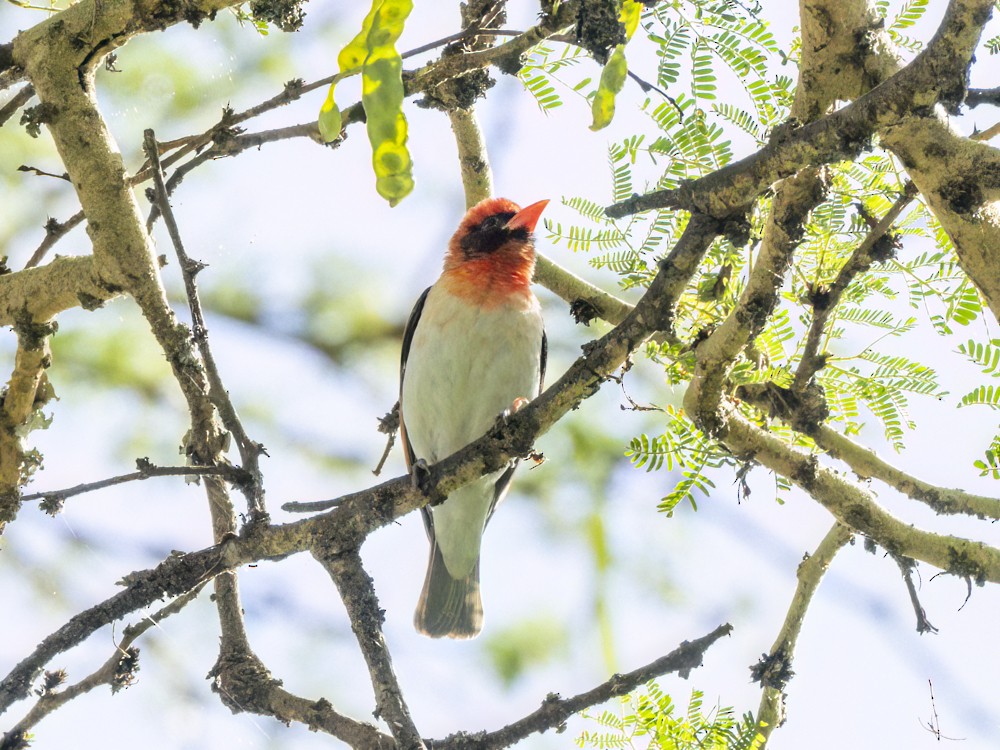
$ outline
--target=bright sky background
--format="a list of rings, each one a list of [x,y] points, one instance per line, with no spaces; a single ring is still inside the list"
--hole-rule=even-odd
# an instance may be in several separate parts
[[[539,482],[570,456],[570,427],[607,430],[619,457],[631,436],[656,429],[656,416],[621,411],[622,394],[611,384],[540,441],[549,463],[515,478],[514,491],[488,528],[482,565],[487,633],[473,642],[434,641],[415,634],[410,621],[425,570],[426,541],[417,513],[374,535],[362,549],[386,614],[386,637],[417,726],[425,736],[498,728],[532,711],[550,690],[570,696],[609,677],[593,615],[594,564],[579,526],[593,500],[562,471],[543,504],[518,496],[518,483]],[[401,324],[419,293],[437,277],[443,247],[464,211],[452,137],[444,114],[407,106],[417,189],[394,210],[374,194],[367,138],[357,126],[337,151],[303,141],[280,143],[194,171],[172,201],[191,254],[209,263],[201,284],[239,279],[266,299],[267,325],[280,331],[300,320],[303,294],[317,275]],[[603,510],[616,564],[607,585],[615,641],[614,670],[629,671],[728,621],[736,628],[686,681],[670,676],[660,683],[684,707],[692,687],[740,711],[756,709],[760,692],[747,671],[772,644],[795,586],[795,565],[821,540],[833,519],[801,492],[774,503],[773,478],[760,468],[751,475],[752,497],[740,504],[730,474],[719,474],[715,494],[667,519],[655,504],[673,486],[666,472],[647,474],[619,459]],[[895,562],[866,553],[860,542],[837,557],[810,610],[795,657],[787,725],[773,736],[773,749],[941,747],[922,725],[933,717],[928,681],[932,681],[941,730],[964,750],[995,747],[1000,736],[1000,652],[994,647],[1000,604],[998,588],[975,589],[967,605],[965,583],[922,567],[922,601],[939,634],[920,636]],[[374,422],[396,401],[398,349],[379,348],[358,372],[345,372],[299,343],[210,316],[212,343],[226,382],[252,430],[270,430],[264,471],[274,520],[292,520],[280,503],[333,497],[371,484],[370,476],[337,463],[337,456],[374,466],[384,446]],[[3,539],[0,585],[6,600],[0,663],[3,673],[69,616],[115,593],[114,581],[133,569],[152,566],[173,549],[192,550],[211,543],[203,491],[176,480],[153,480],[72,499],[55,520],[28,506]],[[102,93],[102,107],[133,170],[145,126],[164,141],[209,127],[227,102],[239,111],[279,91],[274,81],[246,80],[240,60],[267,52],[280,81],[297,75],[312,81],[332,72],[336,53],[358,28],[363,10],[312,2],[303,33],[260,38],[225,14],[199,31],[178,27],[137,40],[119,52],[118,67],[142,78],[141,94],[127,102]],[[139,643],[144,655],[137,685],[112,697],[106,689],[73,702],[38,727],[36,748],[141,746],[151,749],[330,747],[330,738],[249,714],[231,717],[203,680],[216,658],[217,621],[205,595]],[[338,710],[368,720],[373,704],[368,677],[334,588],[310,556],[244,569],[240,577],[252,645],[292,693],[329,699]],[[504,76],[478,110],[488,139],[497,192],[523,204],[552,197],[546,218],[569,223],[574,216],[558,199],[579,194],[605,204],[610,198],[607,144],[653,125],[623,103],[611,129],[592,134],[587,103],[566,92],[567,106],[545,116],[515,79]],[[32,489],[58,488],[131,470],[137,455],[169,465],[185,428],[180,396],[173,391],[151,404],[133,395],[96,395],[57,360],[51,374],[58,394],[53,429],[32,435],[47,461]],[[914,398],[912,413],[920,428],[907,436],[906,468],[933,483],[996,495],[995,483],[975,478],[971,465],[997,427],[987,411],[955,410]],[[526,620],[571,634],[553,660],[532,666],[508,687],[495,678],[486,649],[489,636]],[[550,381],[558,376],[595,332],[572,326],[564,303],[540,289],[550,332]],[[885,506],[911,523],[1000,545],[996,527],[963,519],[939,519],[885,488],[875,488]],[[97,312],[72,311],[60,317],[60,337],[95,326],[141,332],[128,303],[116,302]],[[952,394],[962,394],[974,368],[960,369],[952,353],[957,344],[926,331],[920,345]],[[25,199],[61,220],[76,210],[67,189],[24,176],[29,193],[0,210],[0,228]],[[78,680],[108,657],[114,634],[106,628],[82,648],[52,662]],[[457,11],[435,15],[417,5],[400,50],[452,33]],[[541,233],[539,247],[549,257],[613,292],[617,283]],[[637,402],[676,403],[681,394],[664,394],[654,368],[640,364],[626,383]],[[323,98],[320,92],[251,124],[253,131],[313,118]],[[163,53],[180,57],[205,88],[190,94],[173,90]],[[195,124],[163,120],[168,103],[180,96],[198,96],[204,110]],[[42,16],[0,5],[0,43]],[[564,734],[534,737],[524,748],[566,748],[587,724],[576,718]],[[51,155],[0,152],[0,169],[23,163],[57,169]],[[19,268],[41,236],[41,229],[6,248]],[[533,4],[512,3],[509,28],[526,28],[535,16]],[[90,251],[79,229],[56,247],[63,255]],[[864,442],[892,459],[877,427],[861,435]],[[979,108],[961,126],[990,126],[997,115]],[[786,40],[797,18],[786,12],[774,32]],[[389,477],[404,471],[398,449],[385,470]],[[155,369],[158,354],[150,348],[139,359]],[[357,91],[345,83],[341,101],[353,101]],[[166,272],[173,289],[179,285],[175,263]],[[101,73],[100,85],[113,87],[115,73]],[[158,226],[159,252],[172,253]],[[996,324],[969,335],[995,336]],[[335,457],[323,466],[313,456]]]

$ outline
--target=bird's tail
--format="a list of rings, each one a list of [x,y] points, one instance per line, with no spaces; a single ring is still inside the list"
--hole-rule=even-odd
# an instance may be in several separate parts
[[[432,542],[427,574],[414,617],[415,628],[420,632],[431,637],[446,637],[462,639],[475,637],[483,627],[483,612],[480,592],[479,567],[478,559],[467,577],[456,579],[452,577],[446,567],[437,544]]]

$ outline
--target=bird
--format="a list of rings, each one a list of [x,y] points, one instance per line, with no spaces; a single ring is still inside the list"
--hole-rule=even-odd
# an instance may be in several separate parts
[[[419,297],[404,329],[400,370],[400,434],[406,465],[411,474],[448,456],[485,434],[499,419],[513,413],[541,392],[546,368],[547,342],[539,303],[530,287],[535,265],[534,230],[548,199],[523,207],[505,198],[487,198],[468,210],[448,244],[440,278]],[[483,610],[480,589],[480,555],[483,530],[508,490],[517,460],[507,467],[484,476],[451,493],[441,504],[421,509],[430,545],[428,567],[414,617],[416,630],[431,637],[474,638],[483,628]]]

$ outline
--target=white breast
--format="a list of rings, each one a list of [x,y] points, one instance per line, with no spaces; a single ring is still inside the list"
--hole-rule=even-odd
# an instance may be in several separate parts
[[[539,393],[540,359],[543,324],[537,300],[487,309],[468,304],[436,285],[430,290],[413,337],[402,386],[403,419],[416,456],[433,463],[460,449],[485,433],[500,413],[520,397],[531,399]]]

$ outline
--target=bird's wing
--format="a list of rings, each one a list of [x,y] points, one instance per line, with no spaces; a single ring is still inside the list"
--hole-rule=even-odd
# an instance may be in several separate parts
[[[547,343],[547,336],[543,328],[541,340],[540,365],[539,388],[539,395],[543,389],[544,391],[544,385],[547,363],[548,346]]]
[[[428,287],[420,296],[412,309],[404,330],[402,345],[400,367],[400,393],[399,410],[400,432],[406,466],[409,469],[417,459],[414,454],[412,446],[406,434],[405,426],[403,418],[402,399],[402,387],[405,374],[407,361],[414,334],[431,287]]]
[[[402,404],[402,388],[405,375],[407,361],[414,334],[420,318],[431,287],[428,287],[419,297],[412,310],[405,327],[403,336],[400,366],[400,392],[399,411],[400,433],[405,462],[409,470],[417,460],[411,443],[406,433]],[[426,532],[433,545],[434,539],[433,521],[431,513],[429,508],[425,506],[421,510]]]

